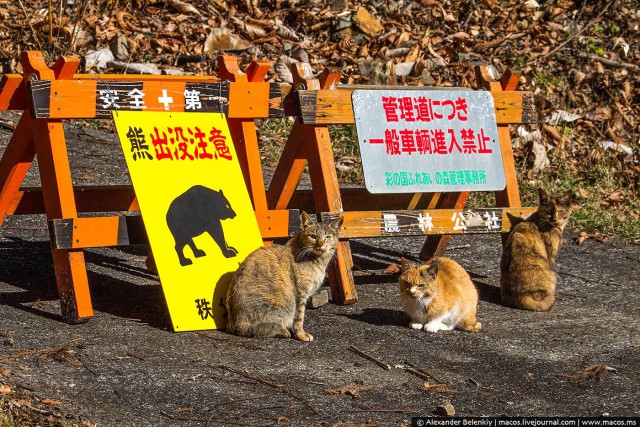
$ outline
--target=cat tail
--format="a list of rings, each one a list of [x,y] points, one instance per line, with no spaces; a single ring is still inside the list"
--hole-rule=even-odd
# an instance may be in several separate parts
[[[233,325],[232,330],[227,329],[227,332],[240,336],[246,337],[265,338],[279,337],[288,338],[291,336],[290,332],[280,324],[275,322],[268,322],[255,324],[251,324],[247,322],[239,322]]]
[[[533,311],[546,311],[550,310],[555,303],[555,296],[551,293],[545,290],[537,290],[535,291],[529,291],[521,294],[518,298],[521,306],[521,308]]]
[[[535,290],[519,292],[515,292],[504,289],[501,294],[503,303],[509,306],[521,309],[540,312],[550,310],[555,303],[555,295],[545,290]]]

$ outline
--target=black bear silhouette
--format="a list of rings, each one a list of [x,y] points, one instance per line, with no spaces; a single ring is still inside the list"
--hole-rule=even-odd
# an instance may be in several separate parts
[[[190,188],[172,201],[168,209],[166,217],[168,227],[172,234],[176,244],[175,247],[181,266],[191,265],[194,261],[184,256],[184,249],[187,244],[192,249],[194,256],[198,258],[207,255],[204,251],[196,247],[193,238],[207,232],[220,248],[226,258],[235,257],[238,252],[234,247],[229,246],[226,242],[220,220],[235,218],[236,214],[222,191],[216,191],[200,185],[196,185]]]

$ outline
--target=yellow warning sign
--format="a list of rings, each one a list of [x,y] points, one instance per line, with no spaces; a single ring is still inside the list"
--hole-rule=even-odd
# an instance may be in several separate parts
[[[174,329],[180,331],[222,328],[227,320],[223,301],[232,275],[247,255],[262,245],[261,236],[224,115],[217,113],[180,113],[121,111],[113,114],[117,130],[155,260]]]

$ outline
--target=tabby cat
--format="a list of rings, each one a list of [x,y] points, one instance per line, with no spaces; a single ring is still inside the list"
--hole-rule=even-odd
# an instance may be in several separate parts
[[[479,332],[482,327],[481,322],[476,321],[476,315],[478,300],[478,293],[467,272],[458,263],[451,259],[441,257],[433,259],[424,265],[415,266],[405,259],[401,258],[402,270],[399,279],[400,293],[402,306],[411,319],[409,326],[414,329],[423,329],[430,332],[436,332],[440,330],[451,330],[455,328],[470,332]]]
[[[301,220],[302,231],[283,245],[272,245],[260,248],[250,254],[240,265],[232,280],[226,299],[228,314],[227,332],[241,336],[265,338],[274,337],[291,337],[291,332],[296,339],[303,341],[312,341],[314,337],[303,329],[306,302],[322,284],[329,261],[334,256],[338,241],[338,232],[343,222],[342,217],[327,225],[315,223],[306,213],[302,211]]]
[[[500,286],[502,303],[512,307],[535,311],[548,311],[555,302],[556,275],[554,269],[557,254],[563,239],[563,231],[568,221],[571,212],[574,199],[571,190],[561,195],[548,195],[543,188],[539,188],[539,206],[537,211],[524,221],[519,223],[513,227],[504,246],[501,261],[501,273]]]

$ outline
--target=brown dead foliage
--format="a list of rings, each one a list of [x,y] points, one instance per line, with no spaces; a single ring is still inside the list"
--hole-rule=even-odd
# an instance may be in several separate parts
[[[361,392],[374,388],[374,386],[370,385],[367,386],[354,383],[349,384],[341,387],[329,389],[325,389],[325,393],[332,394],[343,394],[351,396],[355,398],[359,397]]]
[[[601,381],[605,379],[609,371],[614,371],[615,373],[616,369],[607,365],[603,363],[596,363],[598,364],[593,364],[586,367],[584,369],[579,375],[570,375],[567,377],[578,383],[577,384],[581,387],[587,387],[587,382],[592,380],[597,381]]]
[[[511,129],[515,133],[541,131],[533,140],[514,149],[522,181],[536,182],[538,175],[559,186],[589,189],[590,198],[583,201],[602,211],[610,211],[623,222],[638,220],[640,167],[640,7],[636,0],[594,1],[561,0],[556,2],[491,0],[352,1],[346,0],[208,0],[82,0],[58,2],[0,0],[0,67],[3,72],[20,72],[19,53],[26,50],[42,50],[51,64],[61,53],[86,57],[89,52],[125,44],[117,53],[123,63],[153,63],[163,72],[169,69],[183,73],[216,74],[215,56],[221,53],[236,54],[243,68],[254,59],[271,61],[272,67],[268,80],[291,82],[290,65],[296,61],[309,62],[317,74],[326,67],[338,67],[343,73],[342,83],[457,87],[474,85],[473,64],[491,64],[500,74],[509,68],[521,75],[518,88],[534,92],[539,125]],[[614,188],[625,188],[625,200],[609,200]],[[346,169],[360,168],[356,161],[347,158],[339,165]],[[114,72],[109,68],[92,71]]]

